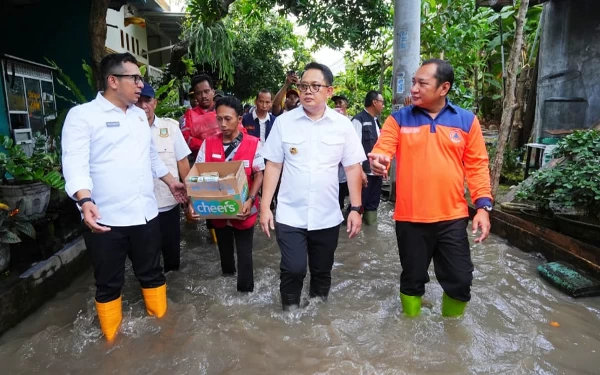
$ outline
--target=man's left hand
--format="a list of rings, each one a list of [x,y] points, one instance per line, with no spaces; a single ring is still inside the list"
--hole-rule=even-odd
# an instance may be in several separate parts
[[[479,228],[481,231],[481,235],[474,240],[477,243],[483,242],[489,235],[491,227],[489,216],[489,213],[484,209],[478,209],[476,214],[473,219],[472,226],[472,230],[473,234],[476,234]]]
[[[360,232],[362,223],[362,217],[359,213],[355,211],[351,211],[347,219],[347,231],[349,234],[349,238],[353,238],[354,237]]]
[[[173,181],[168,185],[171,192],[178,203],[186,204],[188,200],[187,194],[187,190],[185,186],[182,182],[177,181]]]

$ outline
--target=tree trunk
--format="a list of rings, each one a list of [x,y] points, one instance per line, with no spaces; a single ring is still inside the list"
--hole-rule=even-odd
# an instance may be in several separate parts
[[[527,94],[527,102],[524,116],[523,121],[523,128],[519,142],[518,148],[528,143],[531,137],[535,119],[536,104],[537,94],[537,86],[539,70],[538,64],[539,58],[539,47],[537,51],[537,56],[538,56],[535,60],[535,64],[530,84],[530,88]]]
[[[506,76],[506,92],[503,103],[503,109],[497,144],[497,151],[493,161],[491,172],[491,178],[492,196],[496,196],[500,180],[503,163],[504,152],[511,130],[512,123],[515,111],[518,105],[516,101],[516,91],[517,71],[519,64],[523,42],[523,33],[529,2],[529,0],[522,0],[520,6],[516,20],[515,36],[509,57]]]
[[[90,37],[92,57],[92,62],[91,66],[93,71],[97,87],[100,91],[103,87],[102,78],[100,72],[100,63],[102,59],[106,54],[106,49],[105,49],[107,30],[106,20],[107,12],[110,0],[92,0],[91,4],[90,15],[88,26]]]
[[[516,108],[511,132],[509,146],[511,149],[515,149],[519,147],[520,136],[523,129],[524,118],[526,110],[527,98],[527,93],[531,85],[532,67],[527,66],[522,69],[517,81],[516,94],[516,98],[517,110]]]
[[[379,84],[379,92],[383,94],[384,80],[386,66],[385,61],[385,50],[383,50],[380,63],[380,67]]]

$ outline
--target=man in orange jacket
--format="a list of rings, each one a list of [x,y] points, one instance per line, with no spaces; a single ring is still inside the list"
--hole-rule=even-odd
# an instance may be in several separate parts
[[[477,208],[472,227],[474,234],[480,228],[481,234],[474,242],[480,242],[486,239],[490,230],[489,212],[492,208],[492,202],[487,153],[478,118],[472,113],[460,108],[448,101],[447,95],[454,81],[454,70],[448,62],[436,58],[424,62],[415,74],[411,89],[412,104],[393,113],[384,124],[380,136],[369,157],[372,170],[376,175],[386,176],[392,156],[396,155],[396,200],[394,218],[396,222],[396,233],[402,270],[400,281],[400,297],[404,312],[408,316],[418,316],[421,309],[421,298],[425,291],[425,284],[429,281],[428,268],[433,258],[436,276],[444,291],[442,303],[442,315],[448,317],[461,316],[470,297],[473,268],[467,234],[468,216],[468,206],[464,194],[464,182],[466,178],[472,199]]]

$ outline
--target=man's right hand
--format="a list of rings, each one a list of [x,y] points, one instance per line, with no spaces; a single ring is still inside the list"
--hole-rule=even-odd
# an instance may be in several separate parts
[[[286,79],[286,84],[288,87],[292,85],[293,84],[297,84],[298,82],[298,78],[296,74],[295,73],[293,74],[287,74]]]
[[[368,156],[372,172],[378,176],[382,176],[387,178],[387,174],[389,166],[391,161],[390,157],[383,155],[379,154],[369,153]]]
[[[191,201],[190,201],[187,207],[186,214],[186,219],[189,221],[196,221],[200,220],[200,215],[199,215],[196,213],[195,212],[192,204]]]
[[[269,239],[270,237],[270,230],[274,230],[274,221],[272,212],[270,208],[264,209],[261,208],[260,214],[259,219],[260,217],[260,223],[262,231],[266,234]]]
[[[81,208],[83,215],[83,219],[86,226],[90,228],[93,233],[104,233],[110,231],[112,228],[104,226],[98,224],[97,221],[101,219],[98,208],[96,205],[91,202],[85,202]]]

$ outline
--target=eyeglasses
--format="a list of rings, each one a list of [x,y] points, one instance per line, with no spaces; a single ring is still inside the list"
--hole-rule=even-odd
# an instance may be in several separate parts
[[[382,102],[380,103],[383,105],[385,105],[385,101],[384,100],[374,99],[374,101]]]
[[[143,77],[139,75],[133,74],[111,74],[112,76],[119,77],[128,77],[132,79],[135,84],[138,84],[139,82],[143,82]]]
[[[310,86],[310,90],[312,93],[316,93],[320,91],[321,87],[330,87],[329,85],[313,84],[299,83],[301,84],[297,84],[298,89],[302,92],[306,92],[309,88]]]

